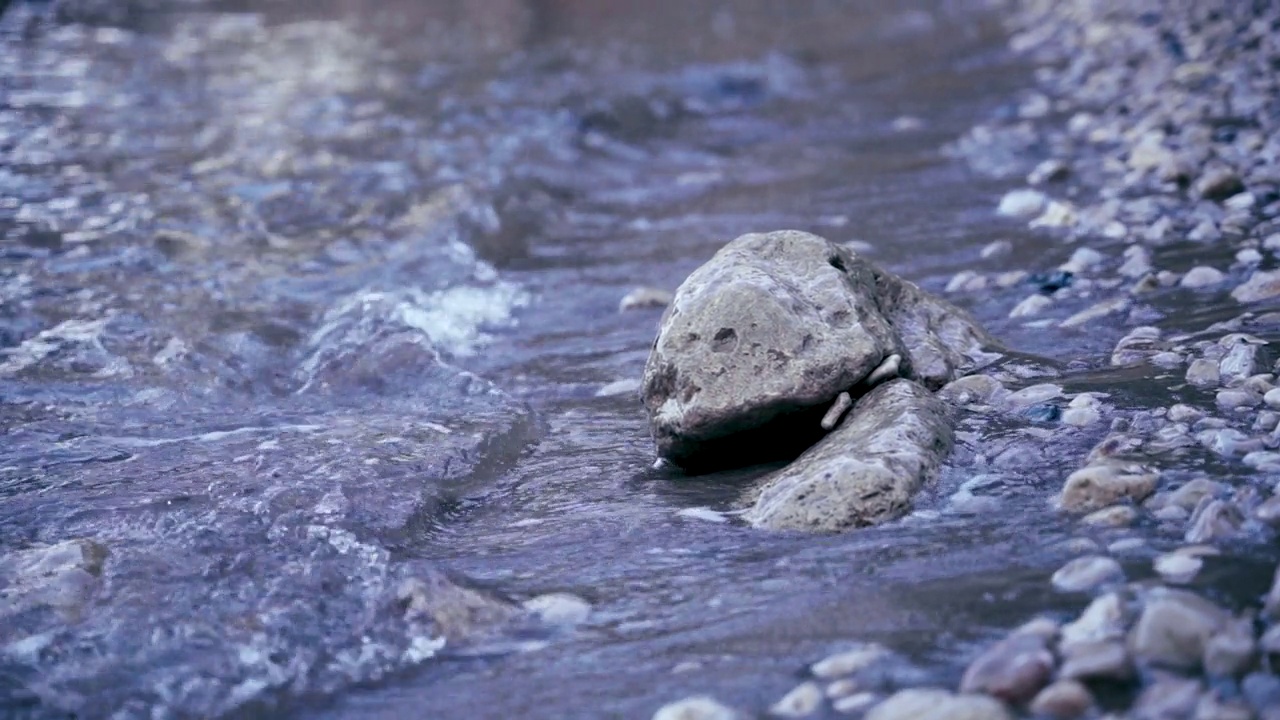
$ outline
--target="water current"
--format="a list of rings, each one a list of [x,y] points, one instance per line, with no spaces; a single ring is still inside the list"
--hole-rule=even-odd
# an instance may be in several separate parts
[[[689,478],[657,469],[636,387],[661,310],[618,311],[621,298],[640,285],[670,290],[725,242],[745,232],[798,227],[845,243],[934,292],[960,269],[1050,271],[1072,252],[992,213],[996,201],[1038,158],[1026,148],[991,161],[1011,168],[1005,178],[978,173],[943,150],[976,123],[1008,111],[1032,72],[1006,49],[998,4],[979,0],[659,2],[569,0],[121,3],[11,3],[0,23],[0,554],[83,537],[106,557],[83,584],[59,588],[56,603],[13,593],[0,607],[0,708],[13,717],[647,717],[662,703],[701,691],[761,711],[793,685],[806,664],[857,641],[880,640],[907,658],[903,682],[953,682],[978,646],[1037,614],[1077,612],[1088,598],[1053,594],[1045,580],[1068,556],[1073,527],[1048,501],[1102,431],[966,418],[955,458],[908,519],[877,529],[820,537],[753,531],[732,516],[737,490],[762,468]],[[1058,361],[1075,389],[1105,390],[1117,408],[1169,400],[1149,376],[1104,369],[1122,324],[1044,330],[1007,318],[1026,285],[958,299],[1011,347]],[[572,628],[465,632],[443,641],[403,620],[403,581],[443,578],[512,601],[563,591],[591,602],[589,618]],[[1013,253],[983,260],[979,249],[1002,238]],[[960,505],[951,498],[963,482],[984,500]],[[1196,317],[1227,316],[1226,300]]]

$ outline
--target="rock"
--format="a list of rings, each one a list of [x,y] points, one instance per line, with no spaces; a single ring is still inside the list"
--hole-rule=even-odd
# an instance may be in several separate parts
[[[720,703],[713,698],[705,696],[695,696],[665,705],[654,714],[652,720],[742,720],[742,716],[734,710]]]
[[[889,651],[882,646],[868,643],[850,650],[844,651],[830,656],[812,664],[809,669],[815,677],[822,679],[830,679],[854,674],[889,656]]]
[[[986,649],[968,666],[959,686],[961,693],[985,693],[1007,702],[1017,704],[1031,699],[1051,679],[1055,663],[1045,638],[1039,635],[1027,633],[1012,635]]]
[[[1044,211],[1028,224],[1031,229],[1041,228],[1065,228],[1075,226],[1079,220],[1075,207],[1068,203],[1055,200],[1050,200],[1045,206]]]
[[[1246,676],[1240,684],[1242,693],[1249,704],[1259,715],[1262,720],[1270,720],[1273,716],[1265,713],[1280,706],[1280,678],[1272,674],[1261,672],[1254,672]]]
[[[1280,525],[1280,495],[1273,495],[1264,501],[1253,510],[1253,514],[1256,519],[1273,527]]]
[[[1203,499],[1225,491],[1227,487],[1225,484],[1210,480],[1205,477],[1196,477],[1171,492],[1167,497],[1167,504],[1175,505],[1189,511],[1195,509]]]
[[[632,378],[625,378],[609,383],[599,388],[595,393],[596,397],[614,397],[624,395],[638,395],[641,386],[639,380]]]
[[[763,478],[756,503],[743,515],[753,526],[775,529],[800,529],[814,531],[835,531],[878,523],[904,515],[923,482],[935,473],[954,441],[946,405],[917,382],[899,379],[881,385],[859,400],[844,423],[788,466]]]
[[[1268,617],[1274,620],[1280,620],[1280,566],[1278,566],[1270,589],[1264,600],[1263,612]]]
[[[662,319],[659,335],[645,367],[642,395],[659,455],[687,468],[751,462],[765,457],[792,455],[821,437],[818,419],[840,392],[852,391],[893,354],[901,357],[900,374],[935,389],[997,357],[984,350],[997,344],[968,314],[873,266],[850,251],[814,235],[794,230],[746,235],[731,242],[685,280]]]
[[[1228,388],[1219,391],[1216,396],[1216,405],[1221,409],[1228,412],[1254,407],[1261,403],[1262,399],[1257,393],[1244,389]]]
[[[1199,681],[1173,677],[1163,677],[1146,687],[1135,701],[1128,717],[1138,720],[1191,720],[1191,714],[1196,707],[1202,687]]]
[[[986,277],[972,270],[962,270],[952,277],[943,290],[948,293],[963,292],[974,292],[984,289],[987,285],[987,281]]]
[[[1099,509],[1127,498],[1139,503],[1154,491],[1158,478],[1157,474],[1138,464],[1113,461],[1102,461],[1091,464],[1072,473],[1067,479],[1057,501],[1058,508],[1071,512],[1083,513]]]
[[[777,717],[796,718],[807,717],[817,711],[821,705],[824,697],[822,690],[817,683],[810,681],[801,684],[790,691],[769,709],[770,714]]]
[[[1011,720],[1012,716],[1002,703],[992,698],[981,695],[956,695],[944,690],[930,689],[907,689],[898,692],[867,713],[866,720]]]
[[[1127,527],[1137,520],[1137,511],[1132,507],[1125,505],[1114,505],[1093,512],[1081,518],[1080,523],[1096,527]]]
[[[1197,387],[1208,387],[1217,386],[1220,381],[1220,374],[1219,363],[1206,359],[1201,358],[1192,361],[1186,373],[1186,381],[1190,384]]]
[[[1135,244],[1127,246],[1123,254],[1124,260],[1118,271],[1121,276],[1133,279],[1139,279],[1151,273],[1153,268],[1150,251],[1142,245]]]
[[[1010,318],[1028,317],[1040,314],[1044,310],[1048,307],[1053,304],[1053,300],[1048,296],[1040,294],[1036,294],[1027,297],[1013,308],[1009,314]]]
[[[1069,720],[1083,716],[1091,709],[1094,703],[1093,696],[1085,686],[1076,680],[1068,679],[1057,681],[1043,689],[1032,701],[1030,705],[1031,712],[1035,715],[1060,720]]]
[[[1198,409],[1181,403],[1170,406],[1167,417],[1171,422],[1180,423],[1192,423],[1204,416],[1204,413]]]
[[[1219,362],[1219,371],[1222,383],[1232,386],[1242,383],[1256,374],[1265,341],[1240,333],[1234,333],[1223,338],[1220,342],[1220,346],[1227,348],[1227,352]]]
[[[1230,677],[1243,675],[1250,667],[1257,655],[1258,645],[1253,634],[1251,618],[1243,618],[1230,622],[1206,644],[1202,661],[1205,670],[1210,676]]]
[[[1154,570],[1167,582],[1178,584],[1184,584],[1190,582],[1203,566],[1203,560],[1197,556],[1184,553],[1172,552],[1157,557],[1153,563]]]
[[[523,603],[524,608],[546,625],[559,626],[573,626],[581,624],[587,620],[591,611],[591,604],[578,596],[568,593],[549,593],[531,598]]]
[[[1178,284],[1182,287],[1192,289],[1200,289],[1218,285],[1225,281],[1227,275],[1216,269],[1205,266],[1196,266],[1183,275]]]
[[[1011,394],[1003,384],[995,378],[988,375],[970,375],[958,379],[948,384],[938,391],[938,396],[946,401],[958,406],[965,406],[974,404],[983,405],[1005,405],[1008,398]]]
[[[1130,650],[1135,657],[1145,662],[1176,669],[1192,670],[1199,667],[1208,641],[1228,623],[1229,617],[1223,609],[1193,594],[1181,591],[1159,589],[1152,591],[1140,616],[1130,633],[1128,640]]]
[[[1085,610],[1077,620],[1064,626],[1061,631],[1060,649],[1064,655],[1072,656],[1074,646],[1113,640],[1123,637],[1125,614],[1123,604],[1118,594],[1110,592],[1095,599]]]
[[[1247,281],[1234,289],[1231,294],[1234,299],[1241,303],[1260,302],[1280,295],[1280,270],[1270,271],[1256,270]]]
[[[832,702],[832,707],[836,712],[844,714],[856,714],[864,712],[873,705],[880,699],[878,695],[872,692],[856,692],[856,693],[836,698]]]
[[[1060,678],[1069,679],[1090,680],[1097,679],[1123,681],[1132,677],[1134,673],[1133,665],[1125,645],[1117,640],[1104,640],[1102,641],[1080,642],[1072,645],[1065,655],[1059,674]]]
[[[987,244],[980,250],[980,257],[983,259],[991,259],[1008,255],[1012,250],[1012,243],[1007,240],[998,240]]]
[[[1209,200],[1224,200],[1244,190],[1244,185],[1239,175],[1233,170],[1227,167],[1220,166],[1209,169],[1197,179],[1193,186],[1193,192],[1200,197]]]
[[[650,308],[663,308],[669,305],[673,296],[671,292],[657,288],[647,287],[640,287],[628,292],[621,300],[619,304],[619,311],[624,312],[632,310]]]
[[[1280,388],[1276,388],[1269,391],[1264,395],[1263,399],[1267,406],[1276,409],[1280,409]]]
[[[98,590],[104,562],[109,554],[105,546],[91,539],[73,539],[50,545],[33,547],[10,553],[0,558],[0,643],[28,634],[12,619],[19,614],[36,608],[50,608],[69,621],[76,620]]]
[[[1067,262],[1061,265],[1058,269],[1077,275],[1096,266],[1104,261],[1105,257],[1099,251],[1086,247],[1080,247],[1075,250]]]
[[[1238,533],[1244,521],[1243,513],[1235,503],[1225,500],[1212,500],[1200,507],[1192,517],[1192,524],[1185,536],[1186,542],[1197,543],[1207,543],[1231,537]]]
[[[1067,318],[1060,323],[1060,327],[1069,328],[1083,326],[1105,316],[1126,311],[1131,307],[1133,302],[1129,297],[1122,296],[1100,302]]]
[[[1243,699],[1237,697],[1229,698],[1223,697],[1221,691],[1214,689],[1202,695],[1195,709],[1194,720],[1255,720],[1255,715]]]
[[[1028,185],[1039,185],[1049,182],[1058,181],[1066,178],[1069,173],[1069,168],[1063,161],[1056,159],[1051,159],[1040,162],[1026,177]]]
[[[1062,592],[1087,592],[1106,584],[1124,581],[1124,572],[1118,562],[1105,556],[1087,556],[1072,560],[1054,573],[1051,580],[1053,587]]]
[[[997,214],[1006,217],[1028,219],[1036,217],[1044,208],[1047,201],[1045,194],[1039,191],[1030,189],[1019,189],[1010,191],[1003,196],[997,207]]]

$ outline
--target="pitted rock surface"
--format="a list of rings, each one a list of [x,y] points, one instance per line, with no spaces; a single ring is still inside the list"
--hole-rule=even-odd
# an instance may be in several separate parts
[[[645,369],[642,393],[659,455],[687,468],[748,462],[752,451],[780,455],[798,452],[821,438],[819,423],[823,412],[841,392],[849,391],[855,398],[867,392],[866,378],[896,353],[902,358],[895,373],[935,389],[994,360],[997,343],[967,313],[874,266],[851,251],[815,235],[797,230],[745,235],[729,243],[681,285],[662,320],[659,335]]]
[[[754,526],[772,529],[790,529],[814,531],[836,531],[888,521],[905,513],[923,482],[935,473],[953,445],[953,432],[946,404],[918,382],[897,378],[878,386],[860,399],[841,426],[786,467],[762,479],[762,491],[744,517]]]

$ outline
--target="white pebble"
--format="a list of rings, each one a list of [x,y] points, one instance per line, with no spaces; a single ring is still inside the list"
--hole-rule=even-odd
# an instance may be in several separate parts
[[[1018,189],[1007,192],[1000,201],[997,208],[997,214],[1007,217],[1030,219],[1040,213],[1045,206],[1047,199],[1044,193],[1030,189]]]
[[[1183,288],[1197,289],[1211,287],[1221,284],[1226,278],[1225,274],[1218,270],[1207,266],[1196,266],[1187,272],[1182,278],[1179,283]]]

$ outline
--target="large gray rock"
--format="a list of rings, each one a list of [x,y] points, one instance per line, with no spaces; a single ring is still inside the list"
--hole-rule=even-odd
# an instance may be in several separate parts
[[[893,375],[916,379],[932,390],[995,359],[986,349],[998,345],[967,313],[872,265],[849,250],[799,230],[744,235],[725,246],[681,285],[666,313],[645,370],[642,392],[659,455],[687,468],[718,464],[740,464],[757,459],[746,448],[764,455],[794,454],[821,437],[821,414],[841,392],[850,391],[855,397],[869,389],[868,376],[888,360]]]
[[[756,501],[744,517],[758,528],[834,531],[875,524],[898,517],[908,510],[912,499],[925,480],[934,474],[953,444],[953,433],[946,404],[922,385],[910,380],[896,379],[880,385],[859,400],[841,426],[786,467],[764,478]]]

